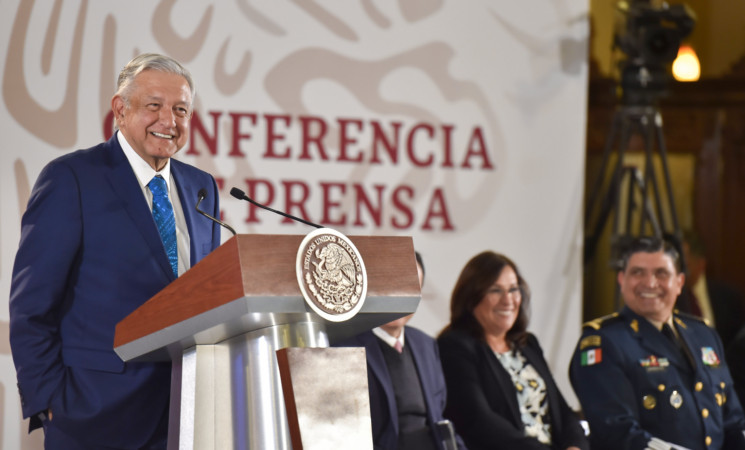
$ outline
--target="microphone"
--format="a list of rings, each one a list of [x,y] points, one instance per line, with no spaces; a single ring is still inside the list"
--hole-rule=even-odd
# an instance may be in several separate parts
[[[235,187],[233,187],[230,192],[231,195],[236,198],[241,200],[245,200],[254,205],[261,208],[275,213],[285,217],[317,228],[323,228],[322,226],[305,220],[295,216],[279,211],[259,203],[249,197],[241,190]]]
[[[198,208],[201,202],[207,195],[207,191],[203,188],[198,191],[198,201],[195,207],[196,211],[214,222],[231,231],[234,236],[236,235],[236,231],[232,227],[221,221],[215,218],[203,211]]]

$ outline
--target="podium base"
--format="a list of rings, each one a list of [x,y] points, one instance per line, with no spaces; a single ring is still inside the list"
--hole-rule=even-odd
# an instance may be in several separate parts
[[[264,449],[291,450],[292,446],[275,350],[290,347],[329,347],[328,338],[324,324],[309,321],[267,327],[237,336],[213,345],[197,345],[184,350],[182,360],[173,362],[168,450],[215,449]]]

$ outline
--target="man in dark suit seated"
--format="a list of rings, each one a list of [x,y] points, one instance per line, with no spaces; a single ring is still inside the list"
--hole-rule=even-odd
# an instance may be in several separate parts
[[[446,390],[436,341],[418,329],[406,325],[413,315],[408,315],[356,336],[336,346],[365,347],[368,369],[368,380],[374,448],[378,450],[450,450],[442,442],[449,439],[445,427],[436,426],[444,420],[442,412],[446,402]],[[424,276],[424,268],[420,254],[416,252],[417,267],[421,286]],[[466,450],[460,438],[456,436],[458,449]]]
[[[689,231],[685,231],[682,246],[683,254],[686,265],[686,278],[684,287],[676,302],[676,307],[679,311],[702,317],[708,324],[716,329],[720,336],[726,349],[743,323],[745,318],[743,314],[745,300],[742,294],[735,287],[717,280],[706,277],[706,260],[704,243],[696,233]]]

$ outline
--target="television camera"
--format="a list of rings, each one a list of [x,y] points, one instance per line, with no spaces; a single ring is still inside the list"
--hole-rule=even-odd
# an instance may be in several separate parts
[[[695,13],[685,4],[670,5],[665,2],[659,2],[655,5],[649,0],[622,0],[616,4],[616,28],[614,36],[614,46],[626,55],[619,63],[623,103],[634,105],[651,105],[665,91],[666,83],[670,76],[671,63],[675,60],[680,44],[693,30],[696,20]]]

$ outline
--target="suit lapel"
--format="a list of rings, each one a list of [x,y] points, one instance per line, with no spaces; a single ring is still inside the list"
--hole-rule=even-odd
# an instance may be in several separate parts
[[[652,325],[649,321],[640,316],[630,315],[629,326],[635,331],[634,336],[638,339],[640,346],[649,351],[651,356],[667,358],[669,362],[686,371],[690,370],[690,367],[684,356],[674,342],[673,342]]]
[[[110,173],[107,179],[111,185],[112,190],[119,198],[123,207],[133,222],[150,249],[153,257],[158,263],[169,280],[175,279],[152,214],[148,207],[141,188],[131,167],[119,144],[116,133],[107,143],[110,166]]]
[[[433,387],[430,385],[431,377],[422,372],[429,366],[425,360],[425,356],[426,351],[422,348],[422,343],[416,339],[414,333],[408,333],[405,338],[406,346],[409,346],[410,352],[415,366],[422,391],[422,395],[424,399],[428,415],[431,416],[431,412],[435,410],[435,405],[430,404],[433,398],[434,393],[431,392]]]
[[[493,374],[499,384],[499,389],[507,401],[514,420],[521,417],[516,393],[514,384],[509,373],[504,368],[488,345],[484,343],[480,343],[479,347],[485,357],[489,369]]]
[[[194,185],[190,183],[188,177],[184,176],[181,165],[178,160],[171,159],[171,173],[175,180],[181,206],[185,219],[190,239],[190,266],[195,265],[197,257],[196,253],[197,243],[192,241],[196,235],[194,221],[196,212],[195,209],[198,192]]]
[[[529,344],[520,349],[528,363],[534,368],[544,381],[546,388],[546,393],[549,405],[559,405],[560,403],[557,395],[558,393],[551,381],[552,378],[548,368],[545,364],[544,360],[539,354],[538,350]],[[550,419],[553,424],[558,427],[561,422],[561,412],[557,406],[549,408]]]
[[[359,336],[364,346],[367,353],[367,362],[373,374],[379,381],[384,391],[387,402],[389,415],[397,436],[399,428],[397,408],[391,378],[387,368],[381,348],[377,338],[371,330]]]
[[[691,333],[688,327],[683,320],[678,317],[674,317],[681,340],[688,349],[691,356],[692,363],[696,366],[694,369],[698,370],[698,365],[703,364],[701,352],[702,347],[694,333]],[[722,355],[717,355],[718,357]]]

